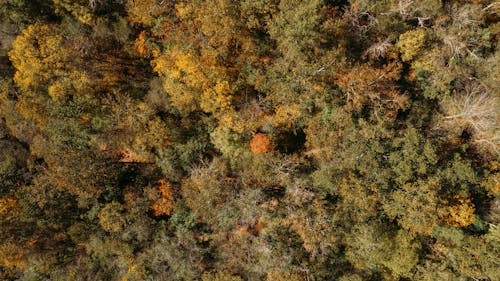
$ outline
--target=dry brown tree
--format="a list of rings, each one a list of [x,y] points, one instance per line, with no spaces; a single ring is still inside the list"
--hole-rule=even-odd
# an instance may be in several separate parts
[[[477,144],[483,146],[485,145],[497,152],[500,144],[499,119],[499,108],[498,99],[488,90],[486,86],[474,79],[469,79],[460,90],[455,93],[441,102],[441,107],[444,113],[442,120],[443,127],[451,131],[469,129],[472,134],[472,140]]]

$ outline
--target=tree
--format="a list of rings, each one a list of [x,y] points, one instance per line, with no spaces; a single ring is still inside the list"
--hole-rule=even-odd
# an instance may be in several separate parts
[[[95,18],[91,8],[87,0],[53,0],[54,4],[54,10],[57,14],[62,15],[68,15],[68,14],[72,16],[80,21],[85,24],[91,24]]]
[[[281,272],[278,270],[277,270],[267,273],[266,277],[266,281],[287,281],[285,280],[292,281],[300,281],[307,280],[306,274],[302,273],[285,272]]]
[[[389,233],[385,232],[382,227],[375,222],[375,223],[357,225],[353,227],[351,234],[346,238],[346,257],[353,266],[359,270],[375,271],[379,271],[383,265],[383,262],[388,259],[391,246],[391,242]]]
[[[310,254],[312,259],[322,261],[327,255],[338,247],[336,236],[336,230],[332,227],[336,222],[336,218],[329,212],[327,203],[319,200],[308,201],[304,206],[301,206],[287,217],[285,221],[289,226],[291,230],[295,231],[301,239],[304,249]]]
[[[419,261],[419,257],[421,246],[418,240],[410,233],[404,230],[399,230],[393,239],[395,245],[391,253],[389,258],[383,264],[392,272],[390,273],[394,279],[405,278],[411,278],[413,275],[413,270],[417,265]]]
[[[2,22],[7,22],[15,25],[19,30],[24,29],[28,25],[34,23],[35,21],[42,20],[40,21],[49,20],[53,15],[53,10],[52,1],[34,0],[2,0],[0,3],[0,17],[2,20]]]
[[[425,32],[421,29],[416,29],[407,32],[400,35],[399,39],[396,45],[399,49],[402,55],[401,57],[404,62],[412,60],[419,52],[425,44]]]
[[[158,17],[166,14],[172,8],[168,6],[169,4],[163,2],[159,3],[155,0],[127,0],[127,6],[128,18],[130,22],[147,26],[152,25]]]
[[[470,225],[475,222],[476,218],[474,205],[470,201],[470,199],[455,198],[457,202],[448,207],[446,211],[447,215],[444,220],[449,225],[457,227],[465,227]]]
[[[465,245],[459,248],[452,249],[451,251],[456,257],[456,265],[453,267],[462,275],[471,278],[487,278],[494,280],[500,277],[499,271],[495,269],[499,266],[498,260],[494,257],[500,252],[499,245],[500,238],[498,227],[490,229],[488,233],[482,237],[469,236],[464,239]]]
[[[217,216],[218,208],[216,207],[227,202],[231,196],[232,192],[231,186],[234,185],[227,176],[228,168],[224,160],[215,158],[211,163],[205,163],[203,166],[195,167],[191,170],[190,177],[185,179],[183,182],[181,191],[188,207],[189,207],[193,210],[194,214],[207,223],[216,224],[217,220],[224,219]]]
[[[252,139],[250,143],[250,148],[254,154],[265,153],[271,151],[272,147],[271,141],[269,137],[260,133],[256,133]]]
[[[397,280],[404,277],[408,278],[412,276],[412,270],[418,264],[420,245],[418,241],[414,240],[414,236],[403,230],[396,231],[379,229],[376,223],[355,226],[352,233],[347,238],[347,249],[346,258],[359,270],[363,270],[377,272],[381,273],[385,280]]]
[[[194,52],[186,51],[178,47],[166,53],[163,54],[153,61],[154,65],[154,70],[160,74],[160,76],[165,77],[164,83],[165,91],[170,95],[173,106],[185,112],[190,112],[201,109],[207,112],[215,112],[218,110],[227,110],[231,103],[231,93],[230,84],[224,76],[224,69],[216,65],[210,65],[210,61],[206,61],[198,56]],[[220,79],[214,80],[210,76],[222,76]],[[203,63],[209,63],[207,66]]]
[[[64,66],[68,59],[68,54],[60,51],[63,47],[63,37],[55,33],[54,27],[37,23],[28,27],[24,30],[22,35],[17,37],[13,44],[13,50],[8,54],[13,65],[17,70],[14,79],[15,83],[20,87],[24,94],[20,98],[17,105],[18,109],[26,118],[34,120],[40,126],[44,123],[43,108],[49,98],[46,94],[39,94],[40,89],[47,89],[50,85],[49,79],[56,75],[58,67],[64,69]],[[34,106],[37,110],[31,110]],[[41,71],[45,69],[50,71]]]
[[[167,215],[171,215],[174,208],[173,190],[169,182],[163,179],[158,181],[158,186],[157,188],[160,194],[155,196],[154,194],[151,195],[152,199],[154,198],[155,200],[151,206],[152,211],[155,216]]]
[[[241,277],[237,276],[238,275],[233,275],[228,272],[224,271],[218,271],[214,272],[207,272],[203,273],[201,281],[242,281]]]
[[[105,205],[99,212],[99,223],[102,228],[106,231],[112,233],[121,232],[126,223],[122,213],[124,209],[120,203],[116,202],[112,202]]]
[[[437,179],[430,179],[422,180],[414,184],[407,184],[401,189],[392,192],[390,199],[384,205],[384,211],[392,218],[396,219],[401,227],[415,234],[431,235],[433,231],[440,223],[444,211],[441,206],[441,203],[437,194],[439,185]]]
[[[385,65],[381,68],[374,68],[367,64],[359,65],[349,68],[349,72],[339,72],[336,76],[336,82],[346,93],[346,100],[351,103],[354,110],[361,111],[364,105],[369,105],[374,110],[384,112],[390,115],[393,115],[400,109],[404,110],[408,99],[407,95],[400,93],[395,82],[399,79],[402,65],[396,62],[392,62]]]
[[[7,150],[1,150],[3,151],[5,156],[0,161],[0,183],[2,184],[2,188],[0,192],[3,193],[7,191],[7,187],[11,187],[15,182],[18,176],[18,170],[17,163],[16,159],[9,154]]]
[[[450,131],[463,130],[471,130],[475,143],[479,145],[483,144],[494,152],[498,152],[499,141],[498,136],[498,102],[495,96],[492,95],[484,85],[477,81],[467,81],[462,89],[458,91],[451,96],[442,100],[441,104],[444,114],[441,125]]]
[[[408,128],[403,135],[392,140],[393,151],[389,155],[389,160],[395,181],[400,185],[404,185],[430,173],[433,167],[438,163],[439,159],[436,149],[433,143],[428,140],[424,141],[422,135],[414,128]]]

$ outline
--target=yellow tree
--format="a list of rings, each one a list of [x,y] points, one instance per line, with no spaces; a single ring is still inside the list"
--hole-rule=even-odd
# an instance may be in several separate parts
[[[88,1],[84,0],[51,0],[54,2],[55,12],[61,15],[65,15],[69,14],[83,23],[87,24],[91,24],[94,19],[95,21],[95,17],[92,12],[91,8],[88,4]]]
[[[214,271],[210,272],[204,272],[201,278],[202,281],[241,281],[244,280],[240,277],[236,275],[231,274],[230,272],[224,271]]]
[[[449,205],[446,209],[446,213],[444,215],[444,222],[448,225],[458,227],[465,227],[470,225],[475,222],[476,218],[475,212],[475,208],[470,199],[466,199],[458,197],[456,197],[454,203]]]
[[[16,69],[14,80],[23,93],[19,98],[17,105],[18,110],[25,118],[33,120],[40,126],[43,126],[46,116],[44,107],[50,98],[60,99],[63,94],[65,85],[60,82],[50,85],[51,79],[57,76],[63,76],[67,75],[66,67],[69,57],[69,53],[61,51],[64,47],[64,38],[56,32],[54,26],[46,25],[37,23],[26,28],[21,35],[17,37],[12,46],[9,57],[13,65]],[[51,97],[44,93],[50,88]]]
[[[241,131],[250,126],[245,123],[247,114],[243,115],[238,114],[237,107],[243,107],[244,102],[243,97],[247,93],[245,77],[237,72],[243,67],[248,67],[257,60],[255,43],[252,39],[239,14],[239,2],[224,0],[215,1],[186,1],[177,3],[173,8],[173,12],[178,20],[174,21],[165,16],[156,24],[163,28],[157,30],[153,30],[146,41],[146,33],[140,36],[136,44],[140,52],[147,54],[149,50],[147,46],[155,44],[164,46],[162,49],[153,47],[150,53],[153,57],[151,62],[154,70],[162,78],[164,88],[173,107],[184,113],[189,113],[195,111],[203,111],[214,115],[219,122],[220,126]]]
[[[154,21],[158,19],[158,17],[165,14],[171,10],[168,3],[163,2],[159,3],[158,1],[154,0],[127,0],[127,6],[128,18],[130,22],[143,25],[148,26],[152,25]]]
[[[407,32],[400,35],[398,43],[396,45],[400,51],[402,60],[406,62],[412,60],[416,56],[417,56],[420,51],[423,47],[425,42],[425,32],[421,29],[414,29],[416,30],[411,30]]]
[[[176,47],[171,50],[165,52],[157,58],[153,60],[154,70],[160,74],[164,79],[164,89],[170,95],[171,101],[173,106],[185,112],[191,112],[197,110],[201,110],[212,113],[222,110],[227,110],[231,103],[231,99],[232,92],[228,78],[224,78],[225,74],[224,68],[213,64],[214,62],[199,56],[194,51],[184,50],[180,47]],[[221,77],[215,80],[210,78],[214,76]]]

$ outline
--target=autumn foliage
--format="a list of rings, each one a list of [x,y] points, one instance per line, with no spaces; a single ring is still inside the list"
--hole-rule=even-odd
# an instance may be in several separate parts
[[[256,133],[250,142],[250,148],[253,153],[256,154],[266,153],[272,150],[272,146],[271,139],[270,137],[260,133]]]
[[[171,215],[174,208],[173,202],[174,204],[173,190],[169,182],[164,179],[160,179],[157,183],[156,191],[159,198],[156,199],[151,206],[151,210],[152,210],[154,215],[157,216],[167,215]]]
[[[50,280],[287,281],[362,281],[500,280],[500,126],[499,1],[381,0],[0,0],[0,280]]]

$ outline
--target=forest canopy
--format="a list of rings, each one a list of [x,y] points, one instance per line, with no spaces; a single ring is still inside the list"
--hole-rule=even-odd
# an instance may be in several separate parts
[[[500,97],[499,2],[491,0],[140,0],[0,0],[0,280],[180,280],[222,281],[419,280],[500,280]]]

